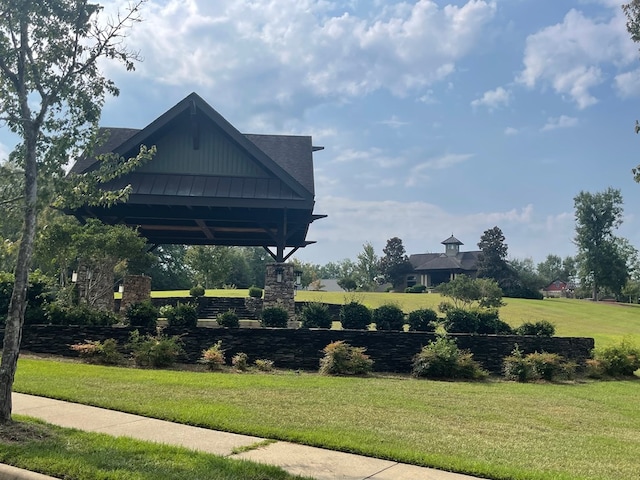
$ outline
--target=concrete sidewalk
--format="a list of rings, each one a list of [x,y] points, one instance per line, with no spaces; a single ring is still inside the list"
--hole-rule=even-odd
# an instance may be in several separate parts
[[[284,442],[279,441],[237,454],[232,453],[235,448],[252,446],[262,442],[262,438],[216,431],[158,420],[130,414],[35,396],[13,393],[13,413],[38,418],[55,425],[108,434],[115,436],[126,436],[142,440],[175,445],[236,459],[244,459],[278,466],[293,474],[306,476],[321,480],[472,480],[473,477],[389,461]],[[34,480],[51,478],[0,465],[0,480]]]

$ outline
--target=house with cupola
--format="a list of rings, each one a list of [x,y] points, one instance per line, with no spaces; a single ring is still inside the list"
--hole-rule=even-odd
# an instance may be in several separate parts
[[[456,275],[464,274],[473,277],[477,276],[477,264],[481,251],[460,251],[460,247],[464,244],[454,236],[452,235],[440,243],[444,246],[444,252],[440,253],[432,253],[414,254],[409,256],[409,260],[414,270],[407,275],[407,286],[410,287],[419,284],[424,285],[429,288],[435,287],[442,283],[445,283],[455,278]]]

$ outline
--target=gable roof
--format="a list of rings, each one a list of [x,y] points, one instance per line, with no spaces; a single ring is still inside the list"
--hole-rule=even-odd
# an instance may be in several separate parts
[[[306,237],[310,223],[327,215],[313,214],[314,203],[313,152],[322,148],[313,146],[310,136],[242,134],[199,96],[193,92],[142,129],[120,128],[105,128],[100,130],[104,140],[92,154],[78,160],[69,173],[81,174],[98,167],[97,155],[112,152],[124,158],[136,156],[141,145],[157,146],[156,156],[149,162],[132,172],[104,185],[105,189],[117,189],[130,185],[132,190],[127,202],[107,207],[82,207],[70,212],[80,218],[96,217],[107,223],[120,223],[135,227],[153,244],[170,243],[278,247],[278,262],[284,258],[283,249],[287,247],[299,248],[311,243]]]
[[[447,239],[442,241],[441,244],[447,245],[449,244],[460,245],[464,245],[463,242],[462,242],[452,235]]]
[[[480,251],[471,251],[469,252],[459,252],[456,256],[439,253],[418,254],[410,255],[409,260],[415,271],[446,270],[454,270],[473,271],[477,270],[476,265]]]
[[[269,173],[271,177],[279,179],[285,186],[284,190],[294,192],[300,199],[313,200],[314,192],[313,163],[312,152],[321,148],[312,146],[311,137],[307,136],[242,134],[196,93],[191,93],[186,97],[143,129],[119,128],[102,128],[99,133],[104,136],[104,143],[97,147],[94,155],[80,158],[71,169],[69,173],[83,173],[97,166],[96,155],[113,152],[124,157],[136,155],[141,144],[149,146],[155,144],[157,140],[173,123],[188,120],[184,118],[189,116],[192,123],[196,118],[201,124],[205,119],[222,132],[226,139],[235,146],[260,168]],[[125,180],[140,180],[140,170]],[[148,173],[153,170],[153,162],[142,168]],[[108,188],[120,188],[115,183]],[[134,191],[133,196],[137,193],[133,182]],[[292,199],[288,193],[284,197]],[[249,195],[245,191],[244,199]],[[185,174],[189,175],[188,168]]]

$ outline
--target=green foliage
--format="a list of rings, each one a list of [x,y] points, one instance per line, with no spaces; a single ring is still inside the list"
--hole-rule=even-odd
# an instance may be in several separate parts
[[[493,279],[503,290],[517,281],[517,276],[514,271],[510,268],[506,260],[508,247],[503,233],[499,227],[495,226],[485,231],[482,236],[478,245],[481,251],[477,265],[478,270],[476,275],[480,278],[486,278]]]
[[[263,292],[264,291],[260,288],[255,286],[251,286],[249,289],[248,293],[249,297],[256,298],[262,298]]]
[[[416,377],[421,377],[441,379],[480,379],[484,378],[488,375],[486,371],[481,368],[480,364],[473,360],[473,356],[470,352],[459,349],[455,340],[444,335],[439,335],[435,341],[431,341],[414,357],[413,364],[412,375]]]
[[[372,317],[371,310],[363,304],[356,301],[352,301],[341,306],[339,316],[343,328],[345,329],[366,330],[372,322]]]
[[[126,311],[125,316],[126,323],[131,326],[149,329],[155,329],[157,324],[158,312],[158,308],[156,308],[150,299],[148,299],[141,302],[134,303],[129,305]]]
[[[437,289],[440,294],[453,300],[454,307],[459,308],[468,308],[474,305],[486,308],[498,308],[503,306],[502,299],[503,293],[495,280],[488,278],[472,278],[466,275],[457,275],[454,279],[446,283],[440,284]]]
[[[280,307],[267,307],[262,310],[261,316],[261,323],[263,327],[282,328],[286,328],[288,323],[288,312],[284,309]]]
[[[137,366],[144,367],[164,368],[172,366],[183,352],[180,338],[177,336],[155,335],[140,335],[137,329],[130,334],[129,341],[126,346],[131,350],[133,358]]]
[[[539,380],[554,381],[560,377],[567,378],[572,378],[576,369],[576,365],[571,362],[567,362],[561,355],[554,353],[540,352],[536,352],[524,355],[517,344],[509,356],[505,357],[503,361],[503,372],[506,379],[522,382],[536,381]]]
[[[225,312],[221,313],[216,316],[216,320],[219,326],[229,328],[239,328],[240,324],[239,323],[239,318],[234,309],[230,309]]]
[[[329,329],[332,325],[332,320],[328,308],[325,304],[316,302],[306,303],[301,312],[301,322],[303,328],[318,328]]]
[[[39,324],[46,323],[46,303],[52,300],[51,285],[51,280],[37,271],[31,274],[29,280],[29,288],[27,292],[27,305],[25,313],[25,324]],[[0,326],[5,323],[14,284],[14,274],[7,272],[0,272]]]
[[[190,296],[197,298],[201,297],[205,295],[205,290],[203,286],[198,284],[198,285],[192,287],[189,292]]]
[[[119,319],[114,313],[94,308],[86,304],[75,305],[69,307],[56,302],[47,305],[45,315],[51,325],[80,325],[103,326],[110,326],[118,323]]]
[[[637,370],[640,369],[640,348],[628,340],[624,339],[621,343],[601,349],[596,349],[593,361],[589,364],[591,376],[632,377]]]
[[[174,328],[194,328],[197,326],[198,316],[198,311],[197,306],[191,303],[178,303],[174,308],[167,313],[167,322],[169,327]]]
[[[245,352],[240,352],[232,357],[232,366],[236,369],[242,371],[247,371],[249,367],[248,356]]]
[[[324,355],[321,359],[319,373],[326,375],[364,375],[372,371],[373,361],[365,353],[366,349],[363,347],[352,347],[349,343],[342,341],[338,341],[329,344],[323,349]]]
[[[405,289],[405,293],[424,293],[427,289],[428,288],[424,285],[420,284],[417,284],[412,286]]]
[[[622,224],[623,214],[623,200],[620,190],[609,188],[603,192],[593,193],[581,191],[574,199],[576,225],[575,229],[576,233],[574,240],[578,248],[578,255],[581,283],[591,286],[594,298],[597,299],[599,287],[605,287],[618,294],[626,283],[628,276],[628,270],[625,258],[618,244],[621,239],[614,236],[614,231]]]
[[[348,292],[352,292],[356,290],[357,288],[357,281],[351,276],[348,276],[338,279],[337,284],[344,290]]]
[[[272,360],[264,359],[256,359],[254,363],[254,364],[259,371],[268,372],[272,371],[274,367],[274,363]]]
[[[117,340],[110,338],[103,341],[85,341],[85,343],[71,345],[71,349],[79,354],[80,357],[92,363],[97,363],[107,365],[119,365],[124,363],[124,357],[118,349]]]
[[[445,329],[449,333],[497,334],[511,334],[513,329],[505,322],[499,319],[499,314],[497,309],[483,309],[479,308],[468,310],[460,308],[447,308],[443,324]]]
[[[391,282],[396,291],[404,287],[406,274],[414,269],[410,263],[401,239],[396,237],[387,240],[386,246],[383,249],[384,256],[380,260],[380,270],[387,281]]]
[[[225,365],[226,361],[225,356],[225,351],[222,347],[222,341],[220,340],[207,349],[202,351],[202,355],[199,362],[205,364],[209,370],[218,370]]]
[[[408,317],[409,331],[416,331],[431,332],[435,331],[438,319],[438,315],[433,309],[425,308],[420,308],[409,313]]]
[[[525,322],[515,329],[515,334],[520,335],[539,336],[550,337],[554,336],[555,332],[555,326],[551,322],[544,320],[534,322]]]
[[[398,305],[392,304],[385,304],[373,310],[372,316],[372,320],[376,325],[376,330],[393,330],[398,331],[402,330],[405,322],[405,316],[402,310]]]

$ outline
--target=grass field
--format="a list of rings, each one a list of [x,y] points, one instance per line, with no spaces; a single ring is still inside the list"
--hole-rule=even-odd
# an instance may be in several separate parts
[[[0,425],[0,462],[63,479],[86,480],[121,480],[125,479],[148,480],[194,480],[228,480],[233,479],[256,480],[303,480],[302,477],[290,475],[278,468],[244,461],[232,460],[187,449],[102,434],[62,428],[24,417],[16,417],[18,421],[9,425]]]
[[[402,377],[338,378],[306,373],[282,372],[273,375],[249,373],[243,374],[126,369],[48,360],[20,359],[15,385],[16,391],[80,402],[183,423],[324,447],[499,479],[546,480],[599,480],[640,479],[638,460],[640,456],[640,411],[637,407],[640,381],[602,382],[580,382],[572,384],[523,384],[493,381],[479,383],[426,381]]]
[[[623,304],[559,298],[550,298],[542,300],[526,300],[505,298],[506,305],[500,309],[500,317],[514,327],[526,321],[548,320],[556,326],[556,335],[563,336],[594,337],[597,348],[619,342],[625,337],[640,345],[640,305]],[[337,304],[341,304],[355,299],[372,308],[388,303],[397,303],[406,313],[419,308],[431,308],[437,311],[437,307],[445,299],[438,294],[373,293],[369,292],[356,293],[303,291],[297,292],[296,301],[316,301]],[[227,290],[207,290],[206,295],[213,297],[247,297],[247,290]],[[188,291],[172,291],[152,292],[152,296],[158,298],[188,296]]]

